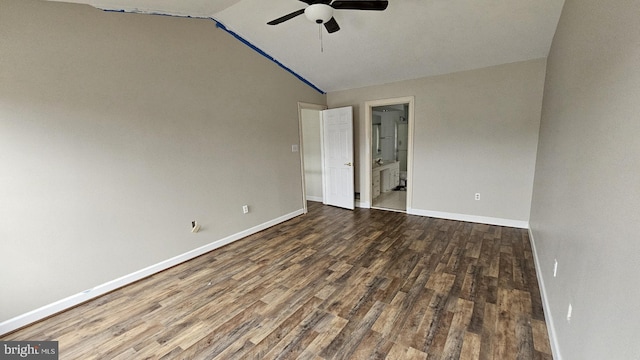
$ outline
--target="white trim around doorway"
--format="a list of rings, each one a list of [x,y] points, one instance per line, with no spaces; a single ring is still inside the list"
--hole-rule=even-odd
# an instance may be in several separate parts
[[[300,102],[298,102],[299,136],[299,146],[300,164],[301,170],[302,190],[303,214],[306,214],[308,211],[307,206],[306,183],[305,177],[304,156],[303,129],[302,110],[305,109],[321,111],[326,110],[327,106],[323,105]],[[324,202],[324,198],[320,199],[308,199],[314,201],[319,201]],[[323,192],[323,198],[324,196],[324,190]]]
[[[366,191],[363,199],[361,194],[364,203],[373,204],[371,170],[372,172],[372,156],[371,152],[372,146],[372,107],[404,104],[408,104],[408,143],[407,166],[407,192],[406,213],[410,212],[412,208],[413,178],[413,143],[415,120],[414,112],[415,104],[415,96],[407,96],[405,97],[393,98],[365,101],[365,120],[366,142],[366,154],[365,164],[366,168],[365,175],[366,185]]]

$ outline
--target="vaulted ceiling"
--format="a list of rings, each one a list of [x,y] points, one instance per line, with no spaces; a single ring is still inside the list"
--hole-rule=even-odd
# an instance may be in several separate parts
[[[330,34],[323,28],[321,42],[318,25],[308,20],[302,15],[275,26],[269,26],[267,22],[307,6],[299,0],[66,0],[65,2],[85,3],[101,9],[209,18],[217,21],[325,92],[355,88],[448,73],[544,57],[548,54],[562,8],[565,0],[390,0],[386,11],[334,10],[334,16],[340,26],[340,31]]]

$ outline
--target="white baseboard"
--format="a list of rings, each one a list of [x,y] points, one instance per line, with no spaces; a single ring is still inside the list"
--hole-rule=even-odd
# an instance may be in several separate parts
[[[5,321],[0,324],[0,336],[40,320],[102,295],[184,262],[238,240],[303,214],[303,210],[300,209],[293,212],[256,226],[200,247],[129,274],[68,297]]]
[[[528,221],[524,221],[508,219],[490,217],[453,213],[417,209],[407,209],[407,214],[424,216],[445,219],[462,221],[510,227],[528,229],[529,225]]]
[[[542,299],[545,318],[553,359],[558,360],[562,360],[562,357],[560,353],[558,340],[556,335],[553,318],[551,312],[543,277],[541,273],[541,268],[533,234],[529,227],[529,236],[534,258],[536,273],[540,291]]]
[[[356,200],[355,203],[355,207],[362,208],[371,208],[371,204],[369,202],[360,200]]]

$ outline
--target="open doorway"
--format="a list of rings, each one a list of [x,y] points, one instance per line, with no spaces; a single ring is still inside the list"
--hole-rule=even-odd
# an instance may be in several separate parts
[[[354,181],[353,121],[353,110],[351,106],[329,109],[322,105],[299,103],[299,128],[301,169],[303,205],[303,212],[307,213],[307,201],[316,201],[325,204],[353,210],[355,204]]]
[[[322,168],[323,164],[322,151],[322,138],[321,111],[328,107],[322,105],[303,103],[298,103],[301,160],[303,201],[303,212],[307,213],[307,201],[323,202],[323,187]]]
[[[366,102],[367,138],[369,151],[367,173],[370,186],[368,198],[372,208],[394,211],[407,212],[411,204],[412,183],[411,178],[413,123],[413,97],[407,97]]]

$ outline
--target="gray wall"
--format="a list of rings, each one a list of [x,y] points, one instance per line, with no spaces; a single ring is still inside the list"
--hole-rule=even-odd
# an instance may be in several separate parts
[[[481,69],[326,94],[328,107],[353,105],[356,137],[356,191],[369,193],[365,176],[368,169],[364,168],[367,151],[365,129],[365,101],[415,95],[415,112],[413,194],[413,209],[479,216],[528,222],[536,153],[545,68],[545,59],[538,59]],[[482,193],[482,200],[474,201],[475,192]]]
[[[212,21],[103,12],[87,6],[26,0],[0,0],[0,245],[2,256],[0,263],[0,322],[34,309],[236,233],[302,209],[300,154],[291,152],[291,145],[299,142],[297,101],[324,104],[326,98],[221,30]],[[198,219],[204,228],[197,234],[190,234],[190,221]],[[248,204],[252,212],[243,216],[241,205]]]
[[[594,0],[566,0],[548,60],[544,99],[530,223],[537,250],[548,301],[547,318],[551,315],[562,359],[640,359],[640,289],[638,285],[640,269],[640,155],[640,5],[638,0],[602,1]],[[574,309],[570,323],[566,319],[569,302]],[[553,277],[553,259],[558,261],[557,278]]]

